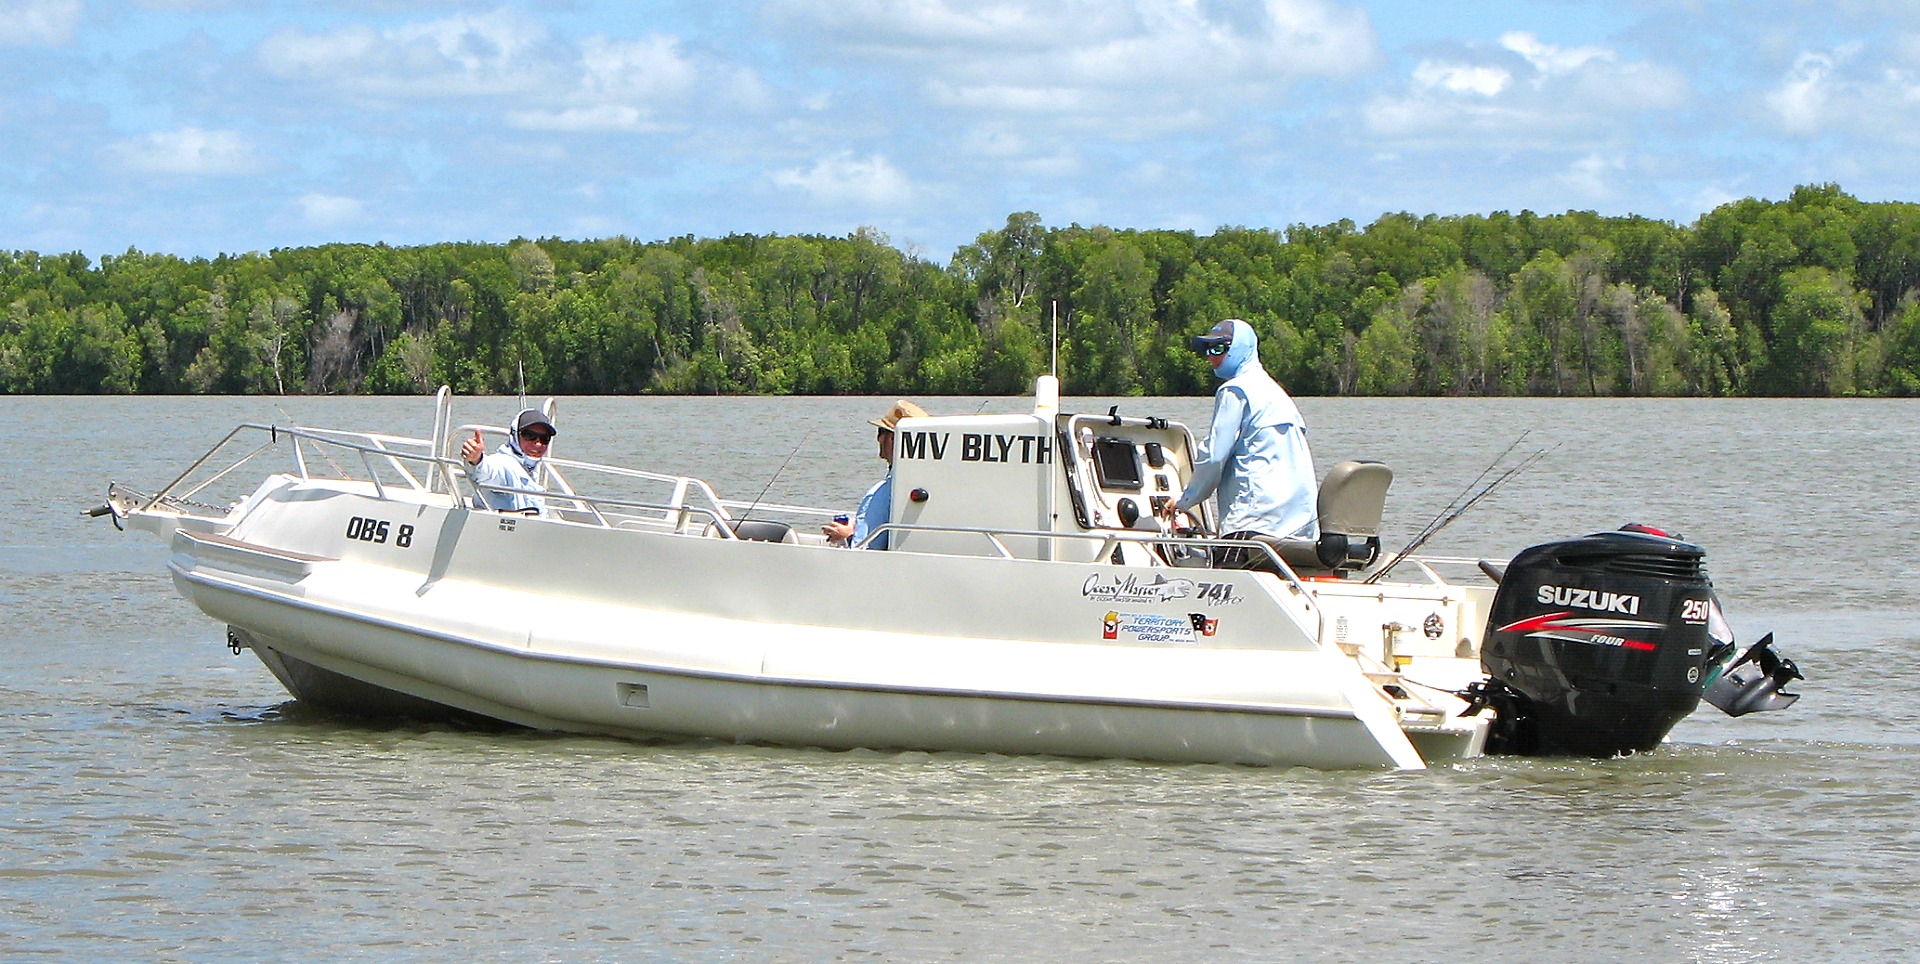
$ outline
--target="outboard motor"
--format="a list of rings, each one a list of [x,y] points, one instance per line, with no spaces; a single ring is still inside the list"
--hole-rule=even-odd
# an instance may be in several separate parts
[[[1491,678],[1470,691],[1475,702],[1494,706],[1500,718],[1489,738],[1487,752],[1527,755],[1581,755],[1603,757],[1654,748],[1701,701],[1710,659],[1718,657],[1707,632],[1714,592],[1700,562],[1705,552],[1696,546],[1642,527],[1604,533],[1528,548],[1514,558],[1499,582],[1482,651],[1482,665]]]

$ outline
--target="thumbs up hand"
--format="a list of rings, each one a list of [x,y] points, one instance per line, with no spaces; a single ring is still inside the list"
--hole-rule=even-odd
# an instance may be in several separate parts
[[[462,443],[462,458],[470,464],[476,465],[480,462],[484,452],[484,443],[477,428],[470,437]]]

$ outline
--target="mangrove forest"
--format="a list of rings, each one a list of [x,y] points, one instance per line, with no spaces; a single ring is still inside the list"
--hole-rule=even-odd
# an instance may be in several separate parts
[[[1800,186],[1784,202],[1748,198],[1719,206],[1690,225],[1585,212],[1431,216],[1391,213],[1369,223],[1218,228],[1211,233],[1046,225],[1037,213],[1017,212],[942,262],[897,247],[872,228],[847,235],[459,242],[410,247],[343,243],[196,259],[130,250],[120,255],[0,251],[0,390],[9,393],[425,393],[444,383],[467,393],[616,394],[1018,394],[1054,365],[1069,395],[1206,394],[1214,387],[1202,361],[1183,349],[1188,337],[1229,316],[1247,319],[1261,335],[1265,366],[1297,395],[1818,396],[1920,394],[1920,204],[1859,201],[1832,184]]]

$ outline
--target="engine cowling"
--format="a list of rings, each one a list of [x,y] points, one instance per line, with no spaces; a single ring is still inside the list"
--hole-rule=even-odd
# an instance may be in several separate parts
[[[1498,710],[1500,719],[1489,738],[1488,752],[1528,755],[1582,755],[1604,757],[1653,748],[1702,701],[1710,646],[1707,627],[1713,588],[1702,567],[1703,549],[1677,539],[1643,531],[1605,532],[1529,548],[1514,558],[1502,577],[1492,607],[1481,663],[1490,678],[1475,695]]]

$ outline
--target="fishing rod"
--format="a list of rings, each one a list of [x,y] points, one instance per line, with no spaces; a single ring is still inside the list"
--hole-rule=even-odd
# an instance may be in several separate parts
[[[772,475],[764,487],[735,523],[747,521],[772,486],[792,460],[805,446],[814,429],[809,428],[803,435],[799,442]]]
[[[1512,452],[1528,435],[1530,431],[1524,431],[1512,442],[1472,480],[1434,515],[1415,535],[1409,545],[1423,543],[1435,533],[1445,517],[1485,479],[1490,472],[1509,456]],[[1405,552],[1404,550],[1389,562],[1396,565]]]
[[[1536,464],[1558,448],[1558,444],[1548,448],[1535,451],[1479,489],[1463,502],[1459,500],[1499,465],[1529,433],[1522,433],[1451,502],[1442,508],[1435,518],[1386,563],[1363,580],[1363,584],[1374,584],[1431,539],[1512,478]]]

